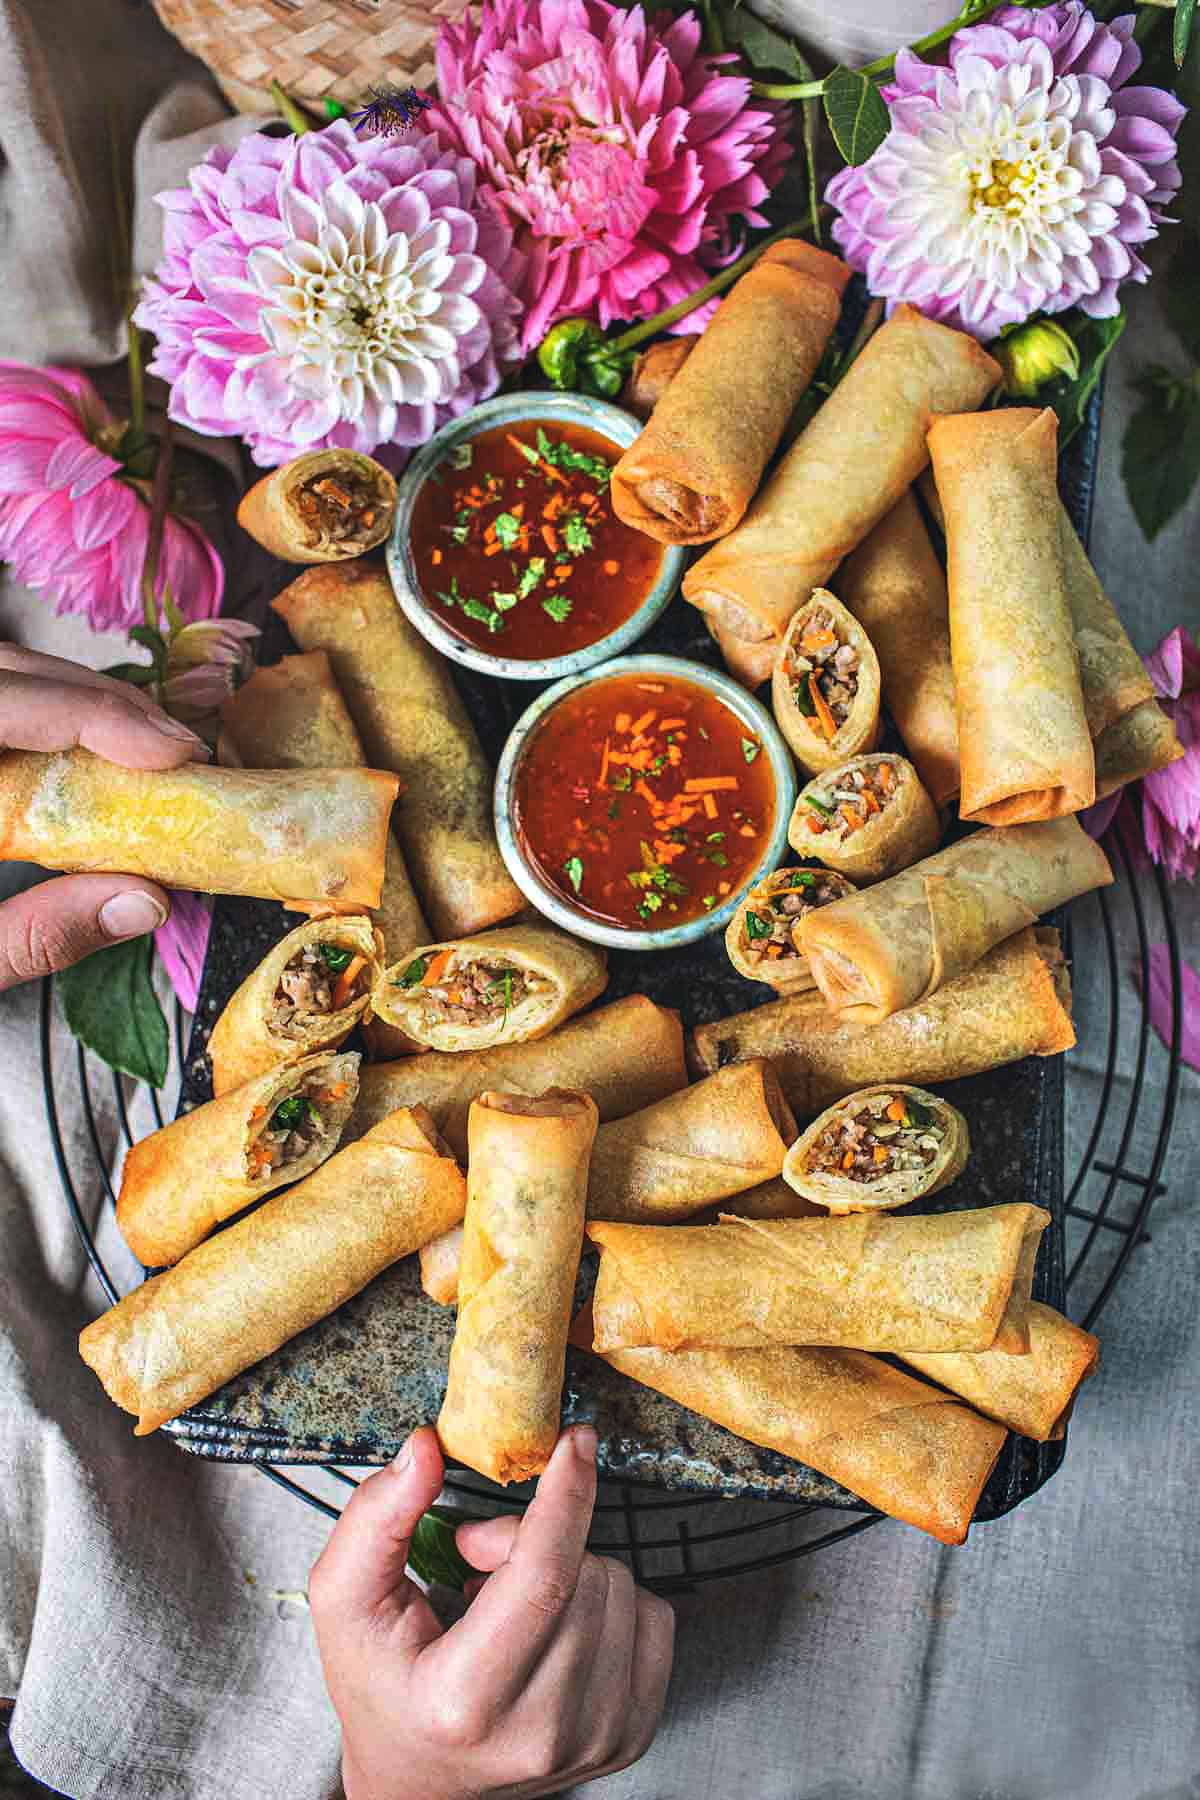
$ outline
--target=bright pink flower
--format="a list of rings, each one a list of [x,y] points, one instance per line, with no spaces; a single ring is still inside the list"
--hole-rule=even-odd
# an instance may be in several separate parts
[[[1165,768],[1145,777],[1141,785],[1143,833],[1151,859],[1164,865],[1170,879],[1194,880],[1200,869],[1200,649],[1183,627],[1177,627],[1145,661],[1160,701],[1172,719],[1185,755]]]
[[[1152,1024],[1163,1042],[1170,1048],[1173,1033],[1174,1011],[1171,977],[1170,952],[1166,944],[1156,944],[1150,949],[1148,971],[1143,968],[1141,978]],[[1183,1061],[1193,1068],[1200,1070],[1200,974],[1186,962],[1181,962],[1181,1054]]]
[[[186,890],[170,890],[171,912],[167,922],[154,933],[155,945],[176,994],[187,1012],[195,1012],[211,923],[211,903],[204,897]]]
[[[427,128],[476,163],[484,195],[511,226],[528,259],[520,291],[529,309],[521,342],[531,349],[558,318],[595,314],[602,323],[648,317],[695,290],[727,252],[733,215],[757,226],[767,222],[756,210],[781,175],[789,156],[781,109],[771,102],[751,102],[748,79],[723,70],[731,60],[701,53],[701,27],[694,14],[648,18],[640,5],[627,10],[600,0],[483,0],[480,17],[441,26],[436,54],[441,102],[423,117]],[[711,308],[690,314],[685,329],[698,330]]]
[[[17,582],[56,598],[58,613],[81,613],[97,631],[128,628],[143,619],[141,584],[150,516],[145,483],[132,484],[115,453],[122,431],[84,374],[64,368],[41,369],[0,359],[0,560],[7,561]],[[225,576],[219,555],[197,525],[173,514],[166,520],[157,578],[158,594],[169,584],[182,613],[189,619],[205,619],[219,610]]]

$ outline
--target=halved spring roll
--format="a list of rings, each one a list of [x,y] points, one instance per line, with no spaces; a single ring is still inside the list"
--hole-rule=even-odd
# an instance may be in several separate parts
[[[875,753],[854,758],[815,777],[799,792],[787,833],[792,847],[799,855],[819,858],[824,864],[861,885],[877,882],[921,860],[936,849],[941,835],[937,811],[909,761],[892,753]]]
[[[823,1112],[789,1149],[782,1176],[802,1196],[840,1214],[896,1208],[933,1193],[954,1181],[966,1165],[971,1145],[965,1117],[947,1101],[921,1088],[901,1083],[886,1083],[854,1092]]]
[[[867,890],[803,920],[796,935],[829,1008],[845,1020],[873,1024],[929,995],[979,961],[994,945],[1057,906],[1113,881],[1107,857],[1072,816],[1029,825],[978,831]]]
[[[843,876],[821,868],[784,868],[774,871],[748,892],[727,928],[724,942],[733,967],[744,977],[765,983],[781,995],[813,989],[816,983],[799,943],[799,926],[809,913],[855,893],[855,886]]]
[[[307,921],[286,934],[236,990],[216,1022],[209,1039],[214,1094],[218,1096],[259,1075],[318,1051],[339,1047],[362,1017],[379,974],[380,936],[366,917],[341,916]]]
[[[260,479],[245,494],[236,513],[241,527],[274,556],[291,563],[312,564],[341,561],[361,555],[386,540],[394,515],[397,490],[393,476],[370,456],[348,449],[328,448],[304,453]]]
[[[175,1263],[220,1223],[281,1186],[307,1175],[334,1152],[358,1094],[358,1054],[321,1052],[257,1077],[182,1116],[134,1145],[126,1157],[117,1205],[117,1222],[130,1249],[148,1268]]]
[[[902,1360],[970,1403],[978,1411],[1037,1443],[1061,1439],[1080,1386],[1094,1371],[1099,1359],[1099,1341],[1045,1304],[1033,1301],[1026,1312],[1030,1343],[1028,1354],[1014,1357],[992,1350],[973,1353],[938,1354],[900,1351]]]
[[[700,340],[700,334],[680,334],[656,341],[637,356],[619,397],[619,404],[644,422],[649,419],[669,384]]]
[[[408,952],[380,974],[371,997],[372,1010],[378,1017],[434,1050],[457,1053],[543,1038],[602,992],[607,983],[607,957],[603,950],[543,925],[514,925],[445,944],[427,945]]]
[[[742,1059],[769,1057],[790,1103],[801,1116],[811,1116],[837,1099],[875,1082],[900,1081],[927,1084],[979,1073],[1028,1056],[1057,1054],[1075,1044],[1069,976],[1056,931],[1048,928],[1020,932],[996,947],[973,968],[925,999],[871,1027],[840,1022],[817,996],[803,995],[773,1002],[696,1028],[693,1043],[696,1065],[710,1071]]]
[[[167,886],[356,910],[377,905],[382,884],[388,820],[399,785],[393,776],[365,768],[317,772],[228,770],[189,764],[176,769],[147,771],[124,768],[80,748],[52,754],[11,750],[0,755],[0,860],[22,860],[65,871],[117,871],[145,876]]]
[[[772,677],[773,708],[777,722],[801,766],[810,773],[822,772],[874,748],[880,732],[880,666],[868,635],[847,609],[828,591],[820,587],[791,620],[781,642]]]
[[[725,1214],[716,1225],[667,1228],[595,1223],[586,1232],[601,1254],[593,1301],[594,1347],[600,1352],[650,1345],[673,1351],[707,1347],[752,1348],[783,1344],[821,1345],[884,1352],[993,1350],[1019,1354],[1028,1348],[1027,1314],[1036,1245],[1051,1216],[1037,1207],[1014,1204],[895,1219],[888,1216],[752,1221]]]
[[[597,1107],[587,1094],[555,1090],[539,1098],[486,1092],[471,1107],[468,1190],[457,1323],[449,1360],[448,1385],[436,1425],[446,1455],[502,1484],[534,1477],[543,1470],[558,1437],[566,1344],[582,1237],[590,1150],[597,1126]]]
[[[395,1112],[359,1142],[331,1157],[321,1168],[142,1285],[81,1333],[79,1351],[116,1403],[137,1416],[136,1435],[144,1435],[195,1404],[348,1300],[462,1209],[467,1182],[451,1156],[440,1146],[428,1115],[421,1109]]]

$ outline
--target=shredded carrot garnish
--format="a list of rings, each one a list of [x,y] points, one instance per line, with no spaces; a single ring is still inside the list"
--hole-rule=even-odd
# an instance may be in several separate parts
[[[609,576],[613,576],[620,572],[620,564],[617,560],[608,559],[602,564],[603,572]]]
[[[889,1153],[884,1147],[880,1146],[873,1151],[873,1159],[876,1164],[882,1164],[888,1162]]]
[[[865,787],[861,792],[861,797],[866,804],[868,811],[872,813],[879,813],[881,809],[879,803],[870,789]]]
[[[818,835],[823,834],[827,828],[825,821],[813,814],[809,814],[806,818],[806,825],[811,834]]]
[[[646,731],[657,715],[656,709],[649,709],[640,716],[633,724],[630,729],[632,735],[636,738]]]
[[[886,792],[890,792],[894,784],[893,766],[885,762],[878,765],[877,771],[878,779]]]
[[[557,555],[559,547],[557,533],[551,525],[543,525],[541,529],[541,538],[552,555]]]
[[[618,734],[627,734],[630,728],[631,716],[626,712],[619,712],[616,718],[614,728]]]
[[[493,542],[485,545],[484,552],[484,556],[489,557],[501,553],[502,547],[499,542]]]
[[[902,1122],[905,1116],[906,1110],[904,1102],[899,1100],[893,1100],[886,1110],[886,1117],[894,1122]]]
[[[800,647],[805,654],[812,654],[837,643],[837,636],[832,630],[825,629],[806,633],[801,640]]]
[[[326,1101],[335,1100],[344,1096],[347,1091],[347,1084],[343,1082],[337,1082],[318,1091],[315,1097],[320,1101]]]
[[[649,693],[662,693],[666,690],[662,684],[649,682],[637,683],[638,691]]]
[[[556,565],[553,572],[554,576],[557,580],[562,580],[572,574],[572,564],[564,564]]]
[[[706,792],[703,796],[703,809],[706,816],[710,819],[716,819],[718,815],[718,809],[717,804],[711,792]]]
[[[338,1010],[347,1004],[355,980],[366,964],[366,958],[360,954],[352,957],[351,961],[341,973],[333,991],[332,1000],[333,1010]]]
[[[854,1159],[854,1150],[847,1150],[841,1161],[842,1168],[847,1170],[853,1167]]]
[[[453,954],[452,947],[441,951],[432,958],[421,982],[422,986],[428,987],[437,983],[450,961]]]
[[[685,783],[685,791],[689,793],[702,794],[715,791],[732,791],[738,788],[739,783],[737,776],[714,776],[702,778],[689,778]]]
[[[866,823],[865,814],[861,814],[844,802],[839,806],[838,811],[851,829],[857,829]]]
[[[721,881],[718,885],[717,890],[719,894],[727,894],[730,890],[730,883],[727,881]]]
[[[685,718],[673,718],[661,720],[660,729],[665,733],[684,727],[687,722]]]
[[[831,711],[820,689],[818,677],[814,672],[808,676],[809,693],[813,703],[823,732],[829,741],[836,737],[838,728]]]
[[[600,787],[605,787],[610,758],[610,738],[606,737],[604,745],[598,783]]]
[[[434,566],[439,565],[443,560],[443,552],[438,548],[434,548],[431,553],[431,561]]]
[[[661,809],[661,804],[644,780],[640,780],[634,784],[634,791],[646,802],[653,814],[657,815]]]
[[[252,1123],[265,1116],[267,1110],[265,1106],[260,1105],[254,1107],[249,1116],[249,1122]]]

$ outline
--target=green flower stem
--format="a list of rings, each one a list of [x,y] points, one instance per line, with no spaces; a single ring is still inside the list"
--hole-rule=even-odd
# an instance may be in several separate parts
[[[280,113],[295,135],[305,134],[312,129],[311,123],[302,109],[283,89],[278,80],[271,80],[269,91]]]
[[[132,318],[132,308],[126,315],[126,326],[130,407],[130,429],[139,438],[144,435],[145,423],[144,373],[141,335]]]
[[[160,555],[170,497],[170,482],[173,453],[173,426],[169,416],[164,418],[152,490],[146,549],[142,574],[142,598],[145,624],[152,630],[159,629],[159,611],[156,592]]]

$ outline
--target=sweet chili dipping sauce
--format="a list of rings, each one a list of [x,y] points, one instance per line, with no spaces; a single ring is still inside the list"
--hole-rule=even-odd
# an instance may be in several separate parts
[[[759,860],[774,818],[774,780],[761,742],[721,700],[688,680],[631,673],[589,683],[562,700],[534,733],[518,767],[515,788],[515,826],[526,853],[548,884],[598,919],[634,930],[665,928],[710,913],[743,886]]]
[[[496,655],[521,660],[543,660],[585,648],[610,634],[635,612],[658,578],[663,546],[619,521],[612,510],[608,480],[622,449],[600,433],[571,423],[547,420],[496,426],[460,445],[425,483],[415,503],[411,537],[412,553],[425,605],[455,634]]]

